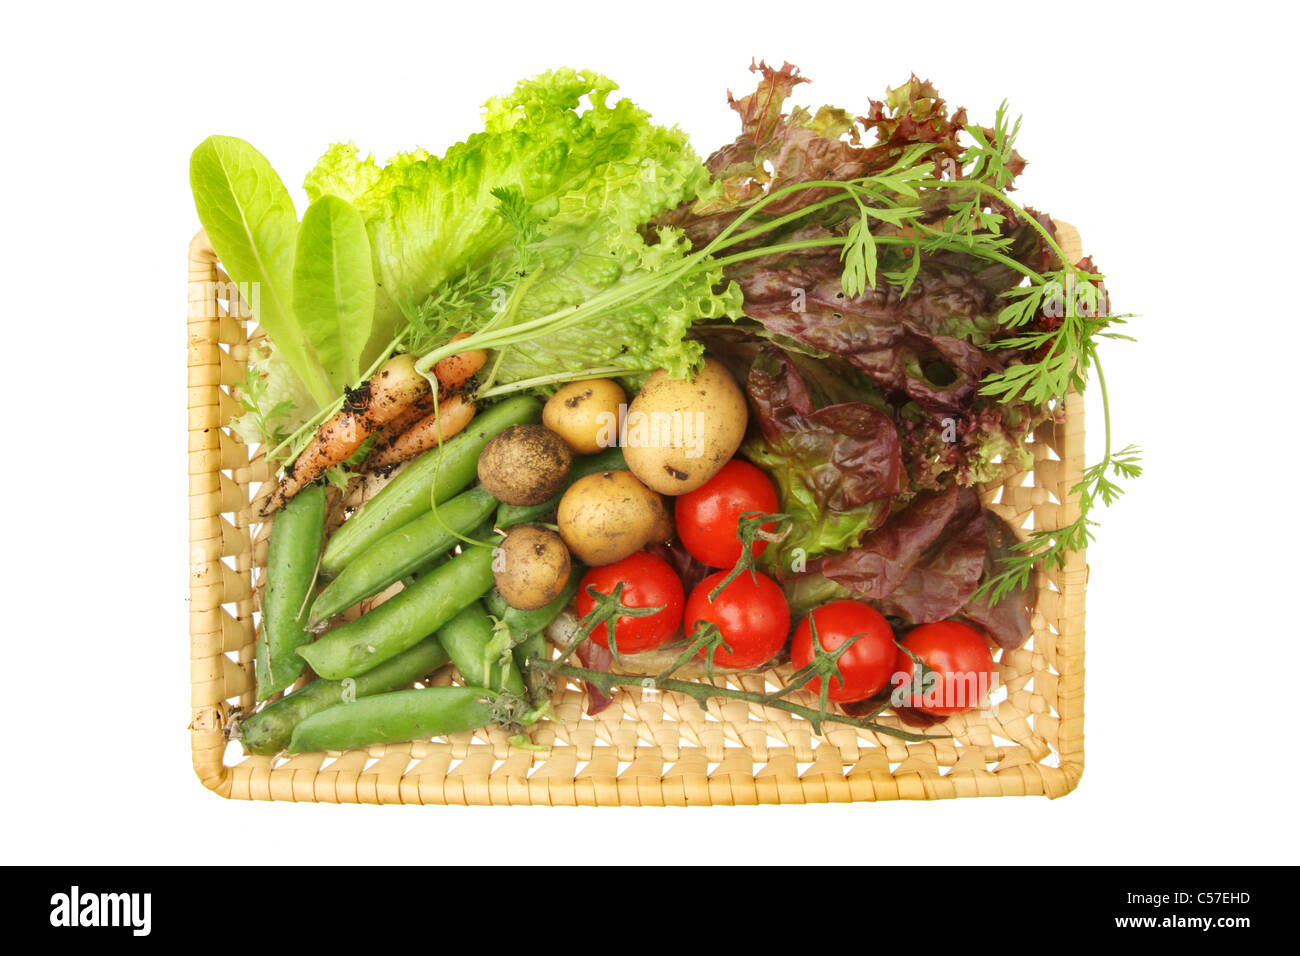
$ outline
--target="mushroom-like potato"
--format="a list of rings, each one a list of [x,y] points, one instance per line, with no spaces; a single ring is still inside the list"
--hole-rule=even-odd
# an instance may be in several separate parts
[[[477,472],[480,484],[498,500],[509,505],[538,505],[561,493],[572,464],[572,453],[562,438],[542,425],[514,425],[504,430],[489,442],[479,457]]]
[[[575,454],[593,454],[603,449],[617,445],[621,408],[626,404],[626,395],[618,383],[609,379],[593,379],[570,383],[559,390],[547,401],[542,414],[542,423],[561,436]]]
[[[561,536],[573,555],[586,564],[595,566],[613,563],[641,549],[671,524],[666,505],[661,496],[645,486],[630,471],[612,470],[592,474],[578,480],[565,492],[558,507],[557,522]]]
[[[715,475],[737,451],[747,429],[748,411],[744,394],[725,367],[710,358],[695,379],[671,379],[664,369],[654,372],[628,408],[623,449],[628,468],[649,488],[666,495],[678,495],[697,489]]]
[[[493,569],[496,588],[508,605],[519,610],[537,610],[561,596],[569,576],[571,567],[570,555],[559,535],[550,530],[531,525],[520,525],[510,530],[494,556]]]

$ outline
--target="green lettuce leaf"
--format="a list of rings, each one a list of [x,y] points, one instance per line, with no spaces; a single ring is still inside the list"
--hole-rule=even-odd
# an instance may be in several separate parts
[[[383,170],[370,154],[362,160],[356,146],[351,143],[337,143],[329,148],[306,178],[304,187],[310,200],[314,202],[327,195],[333,195],[345,200],[358,211],[366,222],[379,214],[383,192],[378,186]],[[372,250],[372,267],[375,289],[375,304],[370,338],[364,351],[362,364],[368,367],[386,345],[393,339],[402,320],[402,311],[383,285],[377,254]]]
[[[264,157],[248,143],[233,137],[210,136],[192,152],[190,171],[191,185],[199,218],[229,278],[254,290],[249,304],[258,323],[274,341],[284,361],[302,381],[318,405],[328,404],[337,394],[306,333],[295,317],[292,300],[292,271],[298,223],[293,203],[281,180]]]
[[[693,323],[706,318],[739,318],[744,307],[738,287],[724,279],[720,268],[673,280],[657,293],[605,311],[577,325],[559,329],[502,350],[497,376],[499,382],[512,382],[597,368],[612,370],[605,373],[635,379],[658,368],[666,368],[673,377],[685,377],[702,365],[704,345],[686,337]],[[556,230],[533,247],[544,263],[536,280],[521,297],[516,322],[538,318],[586,302],[599,293],[610,291],[667,270],[685,255],[689,245],[679,232],[661,230],[656,244],[646,245],[633,227],[617,230],[611,220],[599,218],[586,229]]]
[[[611,101],[616,85],[599,74],[562,69],[520,83],[511,95],[491,99],[485,106],[485,129],[436,157],[420,151],[398,155],[382,167],[351,144],[337,144],[327,151],[305,182],[309,196],[338,195],[352,203],[366,220],[380,293],[399,303],[404,313],[425,327],[474,331],[535,320],[670,271],[690,250],[680,231],[664,227],[647,242],[640,231],[649,219],[710,189],[708,173],[682,131],[653,125],[648,114],[626,99]],[[580,324],[556,329],[501,351],[494,381],[506,383],[598,368],[617,369],[632,377],[663,366],[679,377],[701,364],[702,346],[684,337],[696,319],[740,316],[740,292],[714,269],[671,281],[630,305],[614,305]],[[431,320],[420,311],[432,301],[455,304],[454,314]]]
[[[308,336],[336,394],[358,381],[374,315],[375,294],[369,242],[361,216],[346,200],[328,194],[312,203],[303,218],[297,238],[293,272],[293,308],[298,321]]]
[[[247,378],[234,390],[243,412],[231,420],[231,429],[247,444],[267,443],[269,447],[278,445],[310,417],[315,408],[313,398],[273,343],[267,340],[250,348]],[[277,464],[287,456],[283,453],[276,458]]]
[[[382,167],[375,162],[372,154],[361,160],[358,148],[353,143],[336,143],[328,149],[305,179],[304,186],[310,200],[314,202],[326,195],[333,195],[345,200],[367,217],[378,210],[367,207],[366,203],[371,200],[378,201],[379,193],[375,188],[382,176]]]
[[[682,131],[653,125],[647,113],[625,99],[608,102],[616,84],[599,74],[562,69],[520,83],[512,94],[487,101],[484,129],[436,157],[420,151],[398,155],[382,168],[349,144],[332,146],[304,182],[311,199],[330,193],[349,200],[367,221],[380,287],[410,315],[439,286],[498,255],[508,254],[515,230],[499,213],[495,190],[514,188],[536,215],[560,228],[606,216],[613,231],[637,228],[651,216],[693,197],[708,184],[708,174]]]

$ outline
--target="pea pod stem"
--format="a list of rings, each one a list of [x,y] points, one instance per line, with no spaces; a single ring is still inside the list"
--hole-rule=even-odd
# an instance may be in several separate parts
[[[507,632],[516,666],[522,675],[530,699],[534,704],[546,705],[553,687],[547,674],[528,665],[529,659],[546,655],[547,645],[545,630],[568,605],[578,590],[584,571],[582,566],[575,563],[563,590],[557,598],[540,609],[525,611],[510,607],[495,589],[484,598],[488,611],[495,620],[495,627]]]
[[[580,564],[575,563],[571,568],[569,576],[560,595],[542,608],[531,610],[521,610],[510,606],[497,590],[490,591],[485,599],[487,610],[497,621],[499,625],[509,630],[516,646],[530,638],[544,634],[545,630],[568,605],[577,592],[584,570]]]
[[[521,697],[525,695],[523,679],[508,645],[508,636],[499,636],[490,617],[478,600],[470,603],[438,631],[438,638],[466,683]]]

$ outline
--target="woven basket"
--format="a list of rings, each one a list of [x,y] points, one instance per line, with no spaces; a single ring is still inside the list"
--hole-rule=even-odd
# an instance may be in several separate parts
[[[192,763],[202,783],[223,796],[242,799],[370,803],[604,805],[685,805],[835,802],[1012,795],[1063,796],[1076,786],[1083,770],[1084,554],[1070,554],[1063,569],[1039,570],[1032,639],[1019,650],[1001,652],[999,682],[1006,696],[990,709],[953,716],[942,727],[952,738],[912,743],[845,725],[826,724],[820,737],[803,718],[741,701],[712,701],[706,713],[689,697],[621,688],[606,711],[586,717],[582,690],[566,686],[554,697],[554,719],[537,727],[533,740],[548,750],[515,749],[496,727],[429,741],[284,757],[241,756],[224,734],[233,717],[254,705],[255,576],[264,571],[269,524],[255,517],[254,487],[272,477],[263,459],[227,428],[238,406],[230,390],[245,378],[250,328],[203,232],[189,248],[188,388],[191,574]],[[980,489],[983,502],[1017,529],[1061,527],[1077,517],[1077,502],[1067,494],[1081,477],[1084,449],[1083,402],[1072,394],[1062,424],[1044,424],[1032,437],[1033,472],[1017,470]],[[770,681],[756,674],[729,679],[732,685],[762,692]],[[1059,222],[1062,243],[1075,259],[1080,257],[1076,232]]]

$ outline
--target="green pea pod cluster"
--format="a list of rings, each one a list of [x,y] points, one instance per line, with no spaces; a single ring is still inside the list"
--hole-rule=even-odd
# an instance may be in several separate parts
[[[444,504],[387,534],[353,560],[322,590],[313,603],[308,627],[312,628],[361,601],[382,591],[395,582],[423,568],[448,553],[467,535],[493,513],[498,503],[485,489],[474,487],[451,499]]]
[[[571,597],[578,581],[577,570],[563,598],[530,615],[531,623],[516,622],[504,637],[479,602],[493,587],[491,547],[465,545],[461,553],[446,557],[465,536],[481,541],[491,534],[498,503],[481,487],[466,489],[475,479],[479,454],[491,438],[511,425],[539,421],[541,405],[527,395],[504,401],[479,414],[470,428],[415,461],[339,529],[321,551],[324,511],[324,489],[310,487],[288,504],[273,524],[267,595],[268,611],[280,620],[292,609],[292,639],[273,642],[258,658],[259,700],[289,687],[308,663],[320,678],[264,708],[241,723],[238,736],[249,753],[337,749],[429,737],[483,726],[493,718],[495,694],[525,697],[525,681],[509,645],[522,634],[537,635]],[[308,631],[401,579],[405,588],[367,613],[311,642]],[[451,660],[471,686],[401,690]],[[618,466],[622,455],[590,456],[583,474]],[[333,580],[313,599],[310,594],[318,567]],[[319,523],[308,527],[312,505],[319,505]],[[507,609],[502,616],[513,617],[525,613]]]
[[[238,737],[246,752],[261,755],[273,755],[285,749],[289,743],[295,726],[315,714],[339,704],[360,698],[401,689],[443,667],[450,659],[436,636],[430,636],[415,646],[355,678],[338,681],[318,679],[270,704],[239,724]]]
[[[268,552],[267,579],[262,602],[262,617],[256,645],[255,670],[259,702],[293,685],[303,670],[303,659],[294,651],[311,641],[311,635],[305,628],[309,616],[312,592],[319,562],[326,514],[325,488],[312,484],[301,491],[284,506],[273,520]]]
[[[313,643],[296,649],[319,675],[333,681],[359,675],[411,647],[447,622],[466,606],[476,601],[493,586],[493,549],[482,546],[468,546],[463,552],[416,579],[412,585],[358,618],[328,633]]]

